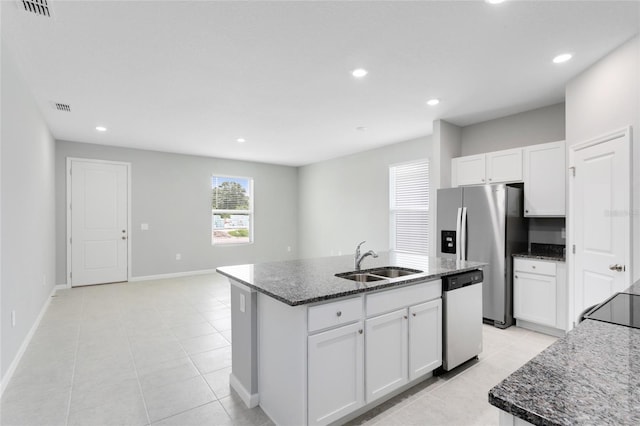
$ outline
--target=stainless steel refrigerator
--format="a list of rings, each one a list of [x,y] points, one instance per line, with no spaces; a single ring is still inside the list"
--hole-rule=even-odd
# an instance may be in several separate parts
[[[528,230],[527,221],[523,216],[523,189],[500,184],[442,189],[437,191],[437,252],[440,257],[483,262],[489,263],[484,269],[483,296],[483,321],[501,328],[506,328],[513,324],[513,253],[526,251],[528,244]]]

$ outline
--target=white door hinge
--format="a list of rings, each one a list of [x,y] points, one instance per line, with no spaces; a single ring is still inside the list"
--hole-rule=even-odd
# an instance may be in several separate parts
[[[575,243],[572,247],[572,253],[575,254],[576,252],[576,248]]]
[[[569,166],[569,170],[571,170],[573,178],[574,177],[576,176],[576,167],[574,166],[570,167]]]

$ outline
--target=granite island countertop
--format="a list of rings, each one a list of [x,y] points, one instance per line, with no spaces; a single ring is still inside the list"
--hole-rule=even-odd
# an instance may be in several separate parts
[[[366,257],[362,263],[362,272],[381,267],[390,266],[420,270],[421,273],[407,276],[363,283],[353,281],[335,276],[335,274],[354,271],[354,255],[307,259],[218,267],[217,272],[245,285],[291,306],[302,305],[365,292],[373,291],[437,278],[447,275],[482,268],[487,263],[468,261],[458,261],[436,257],[415,255],[392,252],[380,252],[378,258]]]
[[[531,243],[529,251],[525,252],[511,254],[513,257],[526,258],[542,260],[546,260],[564,262],[566,261],[565,256],[565,245],[549,244]]]
[[[640,329],[586,319],[563,338],[556,342],[489,391],[489,402],[502,410],[536,425],[640,425]],[[640,281],[636,283],[624,292],[640,294]]]

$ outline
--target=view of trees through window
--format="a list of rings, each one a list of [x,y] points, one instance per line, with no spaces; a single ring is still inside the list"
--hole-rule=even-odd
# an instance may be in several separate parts
[[[229,244],[248,243],[252,242],[252,179],[244,178],[212,176],[212,244]]]

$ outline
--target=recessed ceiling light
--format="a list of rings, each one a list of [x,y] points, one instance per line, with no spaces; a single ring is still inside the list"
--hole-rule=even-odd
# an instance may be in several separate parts
[[[360,68],[359,68],[352,71],[352,75],[357,78],[361,78],[367,75],[368,73],[368,71],[364,69]]]
[[[485,0],[486,3],[493,4],[499,4],[504,2],[506,0]]]
[[[568,53],[564,53],[566,54],[561,54],[553,58],[553,62],[557,64],[562,63],[569,61],[572,57],[572,54]]]
[[[367,127],[363,126],[360,126],[356,127],[356,130],[361,131],[366,131],[367,129]]]
[[[440,102],[440,100],[436,98],[435,98],[428,100],[426,103],[430,106],[434,106],[439,104]]]
[[[247,141],[243,138],[239,138],[237,139],[236,140],[237,143],[243,143]]]
[[[105,127],[101,126],[97,126],[95,129],[100,132],[104,132],[108,129]]]

